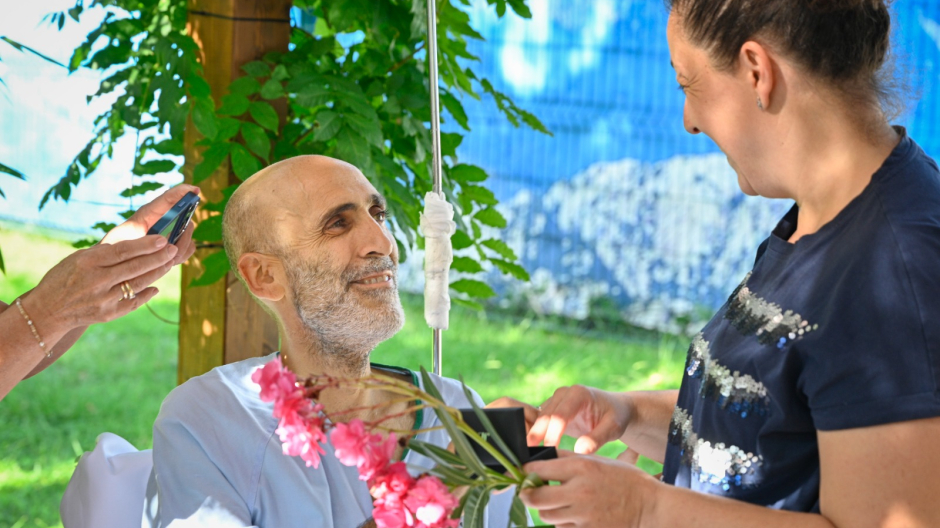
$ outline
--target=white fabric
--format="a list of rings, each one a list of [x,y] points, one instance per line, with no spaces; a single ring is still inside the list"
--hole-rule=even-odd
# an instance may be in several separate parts
[[[272,417],[273,403],[260,401],[258,386],[249,379],[253,371],[275,358],[276,353],[219,367],[174,389],[164,402],[154,426],[154,467],[143,511],[143,528],[175,528],[186,526],[289,528],[356,528],[372,514],[372,501],[366,484],[359,480],[356,468],[341,465],[328,444],[319,468],[308,468],[300,458],[284,455],[276,433],[277,420]],[[512,493],[493,496],[487,510],[487,527],[503,528],[508,525]],[[459,381],[430,375],[446,403],[456,407],[470,407]],[[416,438],[444,447],[448,445],[450,438],[443,429],[420,432]],[[405,461],[415,473],[434,466],[432,461],[412,451],[407,453]],[[440,426],[435,414],[428,408],[421,412],[420,423],[422,430]],[[478,395],[473,395],[477,403],[483,404]]]
[[[68,484],[60,504],[60,517],[65,528],[135,528],[139,526],[143,507],[145,490],[152,467],[152,450],[140,451],[120,436],[106,432],[98,436],[96,446],[93,451],[83,453]]]
[[[453,220],[454,214],[453,206],[436,193],[430,192],[425,195],[425,208],[420,219],[420,227],[425,240],[425,317],[429,327],[446,331],[449,325],[450,300],[449,295],[449,270],[453,260],[451,237],[456,232],[456,224]]]

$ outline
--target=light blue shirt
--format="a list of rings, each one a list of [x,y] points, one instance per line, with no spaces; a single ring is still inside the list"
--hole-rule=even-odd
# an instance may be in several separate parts
[[[143,527],[190,526],[282,528],[356,528],[371,516],[372,502],[366,483],[359,480],[358,469],[340,464],[329,444],[318,468],[307,467],[302,459],[284,455],[276,433],[277,421],[272,415],[273,404],[260,401],[258,386],[250,378],[254,370],[275,358],[277,353],[219,367],[174,389],[164,401],[154,426],[153,468],[144,509]],[[487,517],[488,528],[507,527],[513,493],[509,491],[492,497]],[[470,407],[459,381],[432,375],[433,380],[448,406]],[[434,465],[429,459],[409,450],[404,459],[413,475]],[[446,447],[451,440],[443,429],[418,434],[416,439]],[[422,429],[441,425],[434,412],[429,410],[417,416]],[[412,373],[417,384],[423,388],[420,378]],[[473,393],[476,403],[482,404],[480,397]]]

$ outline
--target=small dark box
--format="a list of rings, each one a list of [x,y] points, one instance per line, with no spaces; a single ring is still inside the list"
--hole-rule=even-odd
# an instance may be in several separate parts
[[[546,446],[528,447],[526,443],[526,433],[524,412],[522,408],[493,408],[482,409],[485,414],[502,440],[522,464],[536,460],[552,459],[557,457],[556,447]],[[486,467],[501,473],[507,471],[494,457],[475,442],[471,442],[474,450]],[[465,422],[478,433],[486,433],[486,429],[480,421],[472,409],[460,409]],[[488,439],[489,443],[498,449],[499,445],[494,441]]]

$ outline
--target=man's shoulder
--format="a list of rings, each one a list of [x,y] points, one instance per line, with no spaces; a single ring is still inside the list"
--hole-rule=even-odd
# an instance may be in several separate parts
[[[273,354],[268,356],[252,358],[218,367],[204,374],[191,378],[171,391],[162,404],[157,421],[176,420],[187,422],[208,424],[222,417],[227,421],[235,419],[239,414],[267,409],[270,405],[260,401],[258,386],[251,381],[251,375],[255,370],[274,358]]]

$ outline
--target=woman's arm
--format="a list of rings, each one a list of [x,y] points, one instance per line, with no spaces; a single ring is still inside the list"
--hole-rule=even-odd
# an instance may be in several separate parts
[[[525,469],[562,484],[523,491],[522,498],[528,506],[538,508],[543,522],[579,527],[625,526],[635,528],[698,527],[825,528],[924,528],[940,526],[940,505],[935,498],[940,487],[940,417],[871,427],[818,433],[821,468],[820,514],[786,512],[678,488],[661,483],[627,463],[593,456],[565,456],[556,460],[532,462]]]
[[[0,302],[0,336],[4,336],[0,341],[0,401],[4,398],[14,386],[44,361],[48,361],[43,351],[29,327],[27,322],[16,306]],[[27,308],[27,312],[39,331],[44,341],[48,339],[47,347],[61,340],[69,331],[62,325],[56,325],[51,322],[33,319]],[[29,307],[29,303],[23,300],[24,307]]]

